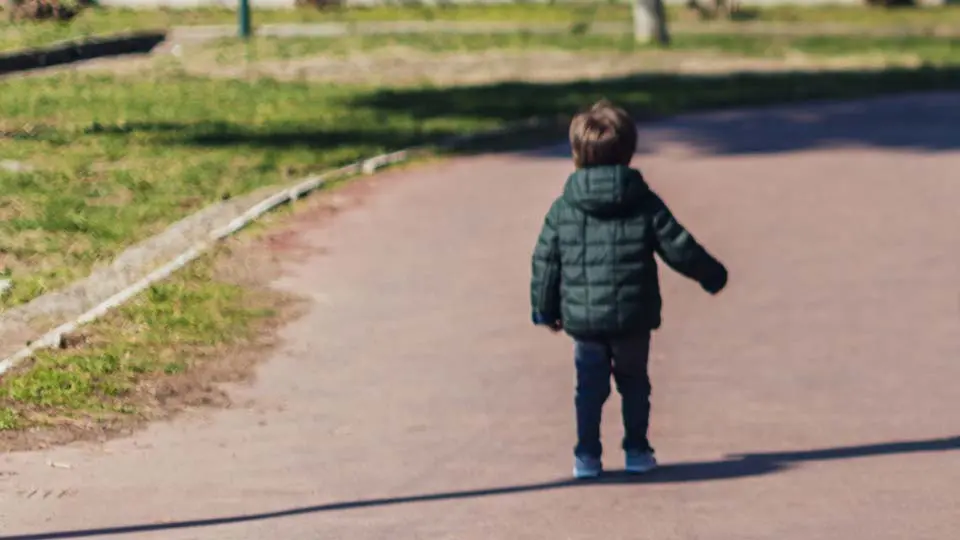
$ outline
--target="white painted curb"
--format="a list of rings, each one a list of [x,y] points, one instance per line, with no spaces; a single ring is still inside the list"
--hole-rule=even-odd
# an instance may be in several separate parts
[[[407,161],[426,150],[426,145],[378,155],[319,175],[311,176],[266,198],[224,226],[211,232],[208,237],[172,260],[73,320],[56,327],[7,358],[0,362],[0,377],[19,363],[35,354],[38,350],[58,347],[64,335],[75,331],[78,327],[94,321],[132,298],[158,281],[162,281],[200,256],[216,243],[234,234],[278,206],[295,200],[321,187],[332,179],[359,174],[372,174],[382,167]],[[549,123],[543,119],[533,118],[490,131],[452,138],[436,146],[440,148],[447,148],[472,140],[506,134],[515,131],[534,128]]]

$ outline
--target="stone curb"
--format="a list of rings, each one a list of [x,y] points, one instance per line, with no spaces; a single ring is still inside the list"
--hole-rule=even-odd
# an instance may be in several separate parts
[[[148,53],[166,39],[166,31],[147,31],[102,37],[95,37],[58,43],[47,47],[28,49],[0,55],[0,75],[67,64],[101,57]]]
[[[196,259],[218,242],[227,238],[282,204],[294,201],[320,188],[330,181],[360,174],[372,174],[383,167],[407,161],[426,154],[433,148],[447,150],[488,138],[502,136],[559,125],[566,117],[551,118],[533,118],[488,131],[448,139],[437,145],[424,145],[375,156],[319,175],[311,176],[279,189],[273,188],[270,195],[264,197],[265,189],[227,203],[214,204],[172,225],[162,233],[125,251],[107,268],[100,270],[62,290],[45,295],[0,316],[0,330],[5,326],[24,335],[32,332],[28,321],[44,316],[70,319],[16,350],[3,352],[6,357],[0,364],[0,376],[40,350],[60,346],[63,336],[99,318],[132,298],[153,284],[166,278]],[[157,268],[159,260],[169,260]],[[176,242],[177,237],[187,241]]]

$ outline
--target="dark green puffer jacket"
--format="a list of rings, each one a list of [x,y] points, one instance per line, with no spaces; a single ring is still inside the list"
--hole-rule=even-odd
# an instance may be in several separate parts
[[[685,230],[658,196],[652,192],[639,172],[624,166],[603,166],[577,170],[568,179],[563,194],[552,206],[547,215],[533,255],[531,297],[534,321],[539,324],[561,323],[568,334],[580,339],[608,339],[635,332],[657,329],[661,323],[661,298],[655,253],[674,270],[698,282],[709,292],[716,294],[726,285],[727,270]]]

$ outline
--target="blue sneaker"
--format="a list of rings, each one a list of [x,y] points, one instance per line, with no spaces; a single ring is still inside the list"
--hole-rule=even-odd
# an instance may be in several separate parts
[[[653,452],[639,451],[628,451],[626,454],[626,463],[625,468],[626,472],[634,474],[641,474],[649,472],[657,468],[658,465]]]
[[[576,479],[583,479],[596,478],[602,473],[603,469],[601,459],[599,458],[588,456],[577,456],[575,459],[575,464],[573,474]]]

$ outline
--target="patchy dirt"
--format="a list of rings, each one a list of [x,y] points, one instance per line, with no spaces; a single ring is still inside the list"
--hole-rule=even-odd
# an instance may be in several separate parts
[[[683,53],[661,52],[627,53],[608,52],[528,51],[494,50],[476,53],[434,54],[403,47],[394,47],[367,53],[356,53],[345,56],[315,56],[302,58],[264,60],[241,66],[217,65],[212,73],[218,76],[239,77],[268,77],[280,79],[303,79],[341,83],[391,85],[435,84],[440,85],[473,84],[515,80],[540,81],[545,82],[616,76],[621,76],[640,71],[669,69],[681,66],[691,55]],[[194,68],[189,64],[184,67],[189,71]]]
[[[127,436],[152,422],[169,420],[186,411],[199,408],[223,408],[251,405],[233,403],[224,384],[249,382],[255,377],[256,367],[278,343],[278,328],[303,314],[308,305],[304,300],[282,294],[269,286],[282,274],[283,264],[310,256],[323,255],[324,251],[301,242],[297,230],[301,223],[322,223],[337,216],[342,210],[363,204],[379,180],[379,174],[371,177],[360,177],[300,201],[290,210],[271,214],[248,231],[225,242],[213,265],[215,279],[242,286],[249,292],[246,301],[259,308],[271,309],[276,315],[258,321],[251,338],[226,346],[209,346],[189,360],[189,368],[181,373],[148,377],[139,382],[132,400],[139,407],[138,414],[116,414],[95,422],[61,417],[53,418],[34,415],[32,419],[45,426],[21,431],[0,431],[0,452],[36,450],[77,442],[104,442],[113,438]],[[63,337],[62,349],[87,345],[91,337],[82,329],[77,333]],[[13,373],[31,367],[26,363]]]
[[[730,72],[757,71],[767,72],[796,70],[878,68],[893,66],[916,67],[921,61],[910,55],[895,57],[873,54],[829,58],[815,57],[797,54],[782,58],[748,58],[707,51],[581,52],[553,50],[494,50],[472,53],[432,53],[405,47],[386,48],[368,52],[357,52],[347,55],[319,55],[290,59],[253,60],[231,65],[219,60],[215,51],[167,43],[158,53],[148,57],[102,59],[70,67],[47,70],[42,73],[52,73],[67,70],[79,72],[110,73],[123,75],[142,74],[184,73],[193,75],[244,79],[271,78],[282,80],[304,80],[344,84],[405,86],[426,84],[452,86],[518,81],[539,82],[561,82],[618,77],[647,73],[708,74]]]
[[[515,81],[558,82],[628,76],[643,73],[719,73],[735,71],[781,71],[819,68],[880,67],[890,64],[883,57],[865,55],[856,57],[827,59],[796,55],[783,59],[743,58],[718,53],[659,51],[621,53],[617,52],[521,51],[494,50],[481,53],[431,54],[396,47],[369,54],[356,54],[344,57],[317,56],[297,59],[261,61],[238,67],[183,65],[187,73],[200,69],[215,76],[240,77],[269,77],[284,80],[304,79],[335,83],[386,85],[465,85]]]
[[[154,421],[169,419],[186,410],[201,407],[228,407],[232,404],[222,384],[247,381],[253,376],[256,364],[277,344],[275,329],[302,313],[303,303],[297,299],[284,296],[266,286],[274,267],[269,251],[260,249],[256,244],[238,244],[218,259],[215,278],[230,282],[242,282],[252,287],[245,301],[260,309],[271,309],[275,316],[258,320],[250,338],[225,346],[212,345],[201,350],[188,361],[189,367],[182,373],[144,377],[125,400],[138,408],[135,414],[108,414],[96,420],[44,417],[42,413],[28,411],[31,423],[43,426],[20,431],[0,431],[0,451],[19,451],[40,449],[80,441],[102,442],[114,437],[127,435]],[[82,330],[75,334],[64,337],[61,349],[83,347],[90,337]],[[31,368],[28,361],[17,368],[14,373]]]

